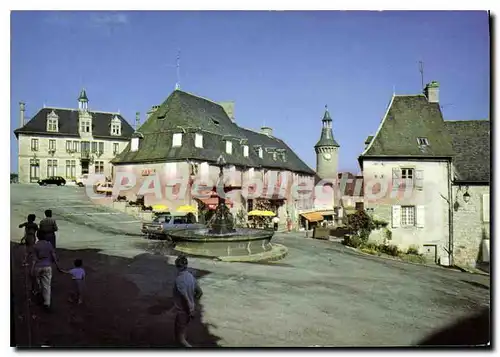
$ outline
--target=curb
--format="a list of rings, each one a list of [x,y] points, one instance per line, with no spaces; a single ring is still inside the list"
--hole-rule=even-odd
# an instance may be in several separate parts
[[[490,276],[490,274],[486,272],[484,272],[478,269],[474,268],[470,268],[458,265],[454,265],[453,268],[460,270],[462,272],[466,272],[466,273],[482,275],[486,276]]]
[[[452,270],[459,272],[467,272],[469,271],[464,271],[460,270],[457,266],[451,267],[436,265],[432,265],[409,262],[394,258],[391,258],[383,256],[374,255],[367,253],[361,251],[356,248],[351,247],[343,245],[343,246],[352,250],[360,254],[377,258],[387,260],[399,262],[401,263],[414,265],[431,268],[437,269],[441,269]]]

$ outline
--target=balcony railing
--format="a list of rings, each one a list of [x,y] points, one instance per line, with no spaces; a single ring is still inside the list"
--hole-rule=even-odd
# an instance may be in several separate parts
[[[84,150],[82,151],[81,152],[81,158],[84,159],[90,159],[91,155],[90,156],[90,151]]]

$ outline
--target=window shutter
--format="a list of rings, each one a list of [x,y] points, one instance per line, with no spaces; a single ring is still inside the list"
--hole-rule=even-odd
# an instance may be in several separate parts
[[[131,144],[130,151],[133,152],[137,151],[139,146],[139,138],[132,138],[131,140]]]
[[[393,228],[397,228],[400,227],[401,223],[401,206],[397,205],[393,206],[392,207],[392,226]]]
[[[483,222],[490,222],[490,194],[483,194]]]
[[[232,142],[228,140],[227,142],[226,140],[226,153],[228,154],[232,154]]]
[[[401,171],[399,168],[393,168],[392,171],[392,180],[393,190],[398,190],[400,185],[400,181]]]
[[[249,147],[246,145],[244,145],[243,148],[243,153],[244,157],[248,157],[249,155]]]
[[[415,188],[422,191],[424,182],[423,170],[416,170],[415,173]]]
[[[416,207],[416,226],[422,228],[424,227],[425,223],[425,206],[421,205],[420,205]]]

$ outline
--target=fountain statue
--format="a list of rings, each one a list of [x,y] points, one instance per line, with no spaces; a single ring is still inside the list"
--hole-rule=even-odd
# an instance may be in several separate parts
[[[287,248],[281,244],[270,243],[275,232],[271,230],[250,228],[235,228],[233,217],[225,203],[225,197],[218,196],[218,203],[214,214],[206,225],[206,228],[194,228],[174,231],[168,234],[175,245],[175,250],[187,254],[198,256],[204,256],[217,258],[226,261],[252,261],[275,260],[281,259],[287,255]],[[225,191],[224,186],[224,178],[223,169],[226,164],[225,158],[221,155],[217,160],[217,165],[219,168],[219,175],[216,187],[218,192]]]

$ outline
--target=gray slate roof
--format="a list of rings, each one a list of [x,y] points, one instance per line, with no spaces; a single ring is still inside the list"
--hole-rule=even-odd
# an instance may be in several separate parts
[[[361,154],[360,159],[372,157],[408,157],[437,158],[435,157],[451,158],[454,153],[450,137],[446,128],[439,105],[438,103],[429,103],[424,95],[397,95],[392,98],[391,103],[379,129],[364,152]],[[420,137],[427,138],[429,145],[423,148],[418,144],[417,139]]]
[[[16,137],[20,134],[31,134],[57,136],[62,136],[79,137],[79,129],[78,125],[79,111],[76,109],[42,108],[38,112],[32,119],[21,128],[14,130]],[[92,117],[92,129],[93,137],[103,139],[124,140],[128,140],[134,131],[131,125],[119,114],[103,112],[95,112],[91,111]],[[59,132],[47,132],[47,115],[53,111],[59,116],[58,125]],[[122,122],[121,132],[121,136],[114,136],[110,135],[111,127],[111,121],[116,115]]]
[[[490,120],[468,120],[466,121],[446,121],[445,124],[451,136],[453,147],[455,154],[453,161],[457,174],[456,181],[477,182],[490,182],[490,166],[491,168],[490,155],[491,140],[490,129]]]
[[[139,150],[135,152],[130,152],[130,144],[112,161],[116,165],[124,164],[171,161],[195,160],[215,162],[221,153],[228,164],[239,166],[246,165],[252,167],[279,168],[314,175],[314,171],[310,168],[280,139],[240,127],[229,118],[222,106],[214,102],[177,89],[168,97],[138,130],[144,136],[140,141]],[[173,133],[183,133],[182,147],[172,147]],[[201,133],[203,137],[203,148],[195,148],[195,133]],[[279,155],[274,161],[272,150],[280,149],[284,151],[286,156],[285,162]],[[225,140],[232,140],[232,154],[225,153]],[[263,150],[263,159],[259,158],[255,149],[256,145],[261,145]],[[249,145],[249,157],[243,157],[243,145]]]

